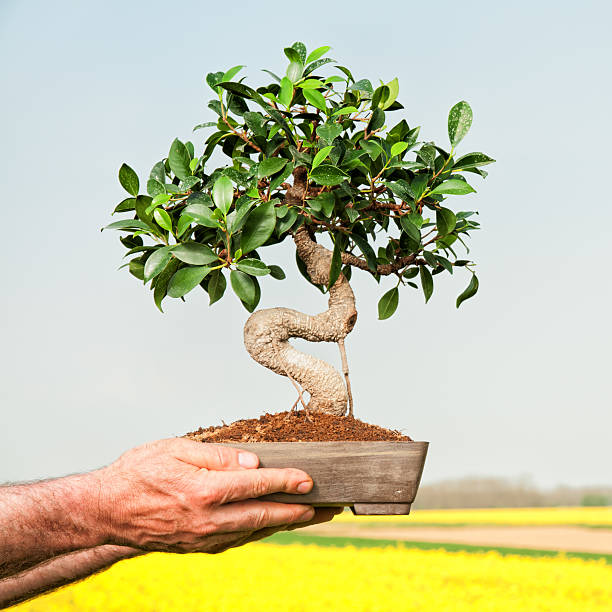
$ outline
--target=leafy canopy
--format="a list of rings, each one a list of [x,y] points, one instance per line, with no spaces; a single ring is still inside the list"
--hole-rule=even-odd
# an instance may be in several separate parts
[[[382,275],[395,274],[398,283],[379,300],[379,319],[389,318],[398,308],[400,286],[421,287],[427,302],[434,291],[434,276],[464,266],[472,275],[468,286],[457,299],[457,306],[475,294],[479,285],[470,260],[459,259],[455,249],[479,226],[472,211],[453,211],[447,203],[447,196],[469,194],[475,191],[465,178],[466,173],[487,177],[481,167],[495,160],[478,151],[456,157],[455,149],[470,129],[473,111],[465,100],[451,108],[448,119],[449,150],[419,138],[420,127],[410,127],[404,118],[392,126],[392,113],[404,108],[398,101],[399,86],[397,78],[376,87],[367,79],[355,79],[350,70],[326,56],[330,48],[324,45],[308,54],[304,43],[297,42],[284,50],[288,63],[284,77],[265,70],[274,82],[254,89],[236,77],[245,66],[208,74],[205,80],[215,94],[208,106],[218,118],[196,126],[193,131],[212,128],[202,151],[196,152],[193,143],[173,140],[168,155],[152,167],[146,185],[147,195],[141,194],[137,173],[124,163],[119,170],[119,181],[129,195],[113,211],[132,217],[106,226],[125,233],[120,239],[130,256],[129,271],[152,289],[158,309],[165,297],[181,298],[199,285],[209,294],[211,304],[222,298],[229,284],[249,312],[255,309],[261,296],[258,277],[268,275],[280,280],[286,278],[282,268],[262,262],[263,247],[281,242],[305,224],[312,234],[328,234],[334,246],[330,275],[330,287],[342,271],[350,279],[352,266],[367,271],[378,281]],[[286,197],[295,176],[301,172],[308,182],[300,200]],[[205,169],[212,155],[219,148],[228,159],[224,167]],[[308,278],[303,263],[297,259],[298,269]]]

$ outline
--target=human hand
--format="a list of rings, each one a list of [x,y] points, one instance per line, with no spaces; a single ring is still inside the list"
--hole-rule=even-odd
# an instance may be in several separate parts
[[[295,524],[330,520],[336,511],[322,508],[317,514],[311,506],[270,502],[253,499],[271,493],[280,492],[300,494],[310,491],[314,483],[302,470],[262,468],[257,470],[258,458],[254,453],[214,444],[206,444],[181,438],[174,438],[143,445],[127,452],[111,465],[96,472],[101,489],[100,499],[101,519],[107,531],[109,543],[149,550],[176,552],[216,552],[269,535],[273,532]]]

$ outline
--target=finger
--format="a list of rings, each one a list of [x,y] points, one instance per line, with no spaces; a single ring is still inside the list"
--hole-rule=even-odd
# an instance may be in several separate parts
[[[313,518],[306,522],[289,525],[281,525],[257,530],[252,533],[247,535],[241,540],[231,546],[234,547],[263,539],[281,531],[289,531],[330,521],[336,515],[342,512],[344,508],[331,508],[315,508],[315,512]]]
[[[206,485],[217,491],[219,496],[218,503],[222,504],[228,502],[250,499],[273,493],[281,492],[295,494],[301,494],[308,493],[313,487],[312,479],[303,471],[291,468],[280,469],[274,468],[261,468],[256,470],[248,470],[219,473],[212,472],[206,474]]]
[[[309,526],[323,523],[331,521],[333,517],[343,512],[344,508],[342,507],[324,507],[315,509],[315,514],[312,519],[304,523],[300,523],[287,526],[286,530],[289,531],[303,528]]]
[[[254,531],[270,527],[306,522],[312,519],[315,513],[311,506],[296,504],[288,504],[272,502],[264,502],[256,500],[249,500],[222,505],[212,510],[211,520],[215,523],[217,532],[221,533],[245,531]]]
[[[212,470],[227,470],[250,469],[256,468],[259,464],[259,459],[254,453],[217,444],[209,444],[183,438],[177,438],[172,440],[172,451],[175,457],[180,460],[200,468],[204,468]]]

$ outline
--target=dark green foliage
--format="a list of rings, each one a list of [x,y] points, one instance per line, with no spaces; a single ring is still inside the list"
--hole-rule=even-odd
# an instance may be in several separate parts
[[[167,157],[154,164],[146,181],[146,194],[139,194],[141,183],[133,169],[124,163],[119,170],[119,181],[129,195],[113,211],[132,217],[108,225],[124,233],[121,240],[132,258],[127,265],[129,272],[150,286],[159,309],[165,296],[181,297],[199,285],[208,292],[211,304],[223,298],[228,284],[250,312],[258,305],[261,291],[257,277],[268,275],[280,281],[286,277],[282,269],[260,259],[265,246],[282,242],[304,224],[313,234],[328,234],[334,246],[330,274],[331,285],[341,273],[348,277],[356,266],[379,280],[392,274],[398,283],[379,300],[379,318],[386,319],[398,309],[400,286],[421,287],[427,302],[433,294],[435,276],[464,266],[472,275],[470,283],[457,300],[457,306],[477,292],[478,284],[471,261],[457,259],[457,247],[464,247],[472,230],[480,229],[473,212],[450,209],[446,196],[465,195],[475,192],[463,174],[487,175],[480,167],[495,161],[481,151],[455,156],[455,147],[466,137],[472,122],[472,110],[465,100],[452,107],[448,119],[449,150],[419,139],[420,127],[410,127],[405,119],[397,118],[399,86],[397,78],[374,87],[370,79],[354,77],[350,70],[326,56],[330,48],[325,45],[309,53],[303,43],[297,42],[283,50],[288,62],[283,76],[265,70],[273,82],[253,89],[238,76],[244,65],[208,74],[205,79],[215,98],[208,103],[212,120],[198,124],[193,131],[211,130],[202,146],[174,139]],[[302,200],[284,199],[291,184],[304,167],[308,189]],[[208,168],[207,163],[216,150],[227,156],[226,166]],[[300,271],[307,277],[303,264],[298,260]]]

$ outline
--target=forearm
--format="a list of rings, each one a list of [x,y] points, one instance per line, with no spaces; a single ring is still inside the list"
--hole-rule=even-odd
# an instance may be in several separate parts
[[[89,474],[72,476],[33,484],[0,487],[0,579],[19,573],[44,561],[70,552],[97,547],[109,543],[104,529],[99,500],[101,488],[97,474],[93,472]]]
[[[109,567],[118,561],[144,554],[144,551],[123,546],[105,545],[92,549],[79,551],[63,555],[47,561],[35,567],[0,581],[0,608],[15,604],[70,583],[80,580]]]

